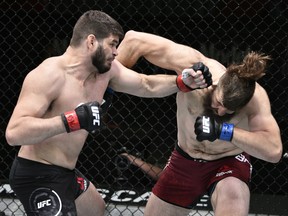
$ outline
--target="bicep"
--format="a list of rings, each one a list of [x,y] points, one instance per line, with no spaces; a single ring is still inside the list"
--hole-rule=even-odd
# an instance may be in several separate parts
[[[279,128],[277,123],[275,119],[271,113],[267,113],[266,115],[258,114],[249,117],[249,125],[250,131],[255,132],[262,132],[277,133],[279,132]]]
[[[120,64],[119,64],[116,59],[113,63],[112,71],[113,75],[110,81],[110,82],[109,86],[114,90],[120,92],[126,93],[134,95],[138,95],[142,90],[141,90],[143,86],[143,81],[142,77],[146,75],[138,73],[125,67]]]
[[[142,32],[130,31],[126,33],[126,34],[124,39],[119,46],[117,59],[124,65],[128,67],[133,66],[140,57],[143,57],[151,63],[157,66],[165,69],[172,70],[180,72],[185,68],[189,67],[195,63],[199,61],[204,61],[205,56],[198,51],[188,46],[176,43],[166,38],[156,35]]]
[[[254,98],[252,98],[252,102],[249,106],[251,111],[248,120],[250,131],[252,131],[257,132],[257,131],[261,132],[277,133],[278,135],[279,131],[279,127],[272,113],[271,112],[271,107],[270,102],[268,96],[265,91],[261,88],[256,88],[256,95],[258,95]]]
[[[203,55],[198,51],[190,47],[167,40],[163,40],[162,43],[158,42],[158,47],[160,43],[163,46],[157,50],[156,50],[150,55],[146,55],[145,58],[150,62],[158,66],[166,69],[176,71],[179,75],[183,69],[191,67],[194,64],[200,61],[204,61],[205,57],[204,55]]]

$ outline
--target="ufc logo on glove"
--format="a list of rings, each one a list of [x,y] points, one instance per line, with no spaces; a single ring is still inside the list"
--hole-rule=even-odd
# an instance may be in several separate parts
[[[94,101],[95,102],[90,102],[83,104],[83,103],[76,107],[76,109],[71,111],[66,112],[61,114],[62,120],[66,129],[68,133],[82,129],[84,129],[89,132],[93,132],[98,129],[100,129],[101,119],[101,114],[102,110],[98,102]]]
[[[95,118],[93,120],[93,125],[97,125],[100,126],[100,115],[99,108],[96,106],[92,106],[91,108],[92,114]]]
[[[210,133],[210,118],[208,117],[203,116],[203,121],[202,119],[203,123],[203,132],[206,133]]]
[[[199,141],[207,140],[211,142],[216,141],[214,140],[218,139],[226,141],[231,141],[233,137],[234,125],[232,124],[227,123],[223,122],[224,123],[218,123],[213,117],[203,116],[198,116],[196,119],[194,126],[194,131],[196,135],[196,139]]]

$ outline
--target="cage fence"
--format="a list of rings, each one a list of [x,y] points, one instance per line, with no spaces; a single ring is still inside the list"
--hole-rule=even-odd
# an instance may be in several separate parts
[[[284,153],[288,151],[287,145],[288,137],[287,122],[288,91],[287,84],[288,62],[288,42],[287,38],[288,20],[288,3],[284,0],[227,1],[213,0],[179,0],[111,1],[73,0],[22,0],[18,1],[2,0],[0,4],[1,12],[1,81],[1,114],[0,118],[1,132],[0,156],[1,161],[0,210],[3,215],[25,215],[23,207],[9,186],[8,179],[10,167],[18,149],[8,145],[5,139],[5,128],[15,106],[23,80],[27,73],[47,57],[61,55],[68,46],[74,24],[83,12],[92,9],[102,10],[116,19],[123,27],[125,31],[132,29],[156,34],[197,49],[207,56],[216,59],[226,66],[243,58],[244,54],[251,50],[264,52],[273,58],[267,74],[259,81],[267,91],[271,101],[272,112],[280,127],[284,148]],[[120,154],[129,153],[160,168],[164,167],[177,139],[175,96],[155,99],[140,98],[118,93],[113,97],[113,105],[105,117],[105,128],[100,132],[89,136],[79,158],[77,168],[96,185],[107,205],[106,215],[143,215],[144,207],[156,181]],[[288,160],[286,156],[277,164],[270,164],[255,158],[252,160],[254,168],[251,184],[251,213],[259,214],[288,215],[287,205],[288,197]],[[190,215],[213,215],[208,195],[204,195],[199,201]],[[170,72],[152,65],[142,59],[135,65],[135,70],[153,74]]]

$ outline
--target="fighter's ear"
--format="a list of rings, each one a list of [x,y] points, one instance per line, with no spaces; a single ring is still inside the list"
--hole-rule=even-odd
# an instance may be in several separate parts
[[[91,48],[97,45],[97,41],[95,35],[93,34],[89,34],[87,37],[87,45],[90,49]]]

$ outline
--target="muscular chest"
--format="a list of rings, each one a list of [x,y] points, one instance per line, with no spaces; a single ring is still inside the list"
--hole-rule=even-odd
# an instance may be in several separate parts
[[[207,101],[207,96],[206,98],[207,92],[205,91],[193,91],[195,92],[187,93],[178,93],[177,98],[178,114],[178,118],[179,118],[183,121],[188,122],[187,121],[191,122],[189,124],[191,127],[194,126],[194,123],[197,117],[204,114],[206,111],[204,110],[211,108],[211,106]],[[227,122],[232,123],[238,127],[243,128],[248,128],[248,121],[247,116],[244,112],[240,111],[233,115]]]
[[[100,77],[102,76],[95,78],[87,80],[84,82],[78,80],[72,77],[67,78],[67,79],[64,86],[63,87],[59,96],[53,103],[53,105],[55,109],[59,108],[62,110],[68,110],[77,107],[80,103],[84,103],[94,101],[96,101],[101,104],[103,97],[105,91],[108,85],[109,80],[106,76]]]
[[[189,116],[189,118],[197,119],[196,118],[197,116],[202,115],[203,111],[204,111],[203,100],[203,94],[200,92],[192,91],[194,92],[183,93],[181,92],[177,94],[177,102],[178,114],[181,116]]]

